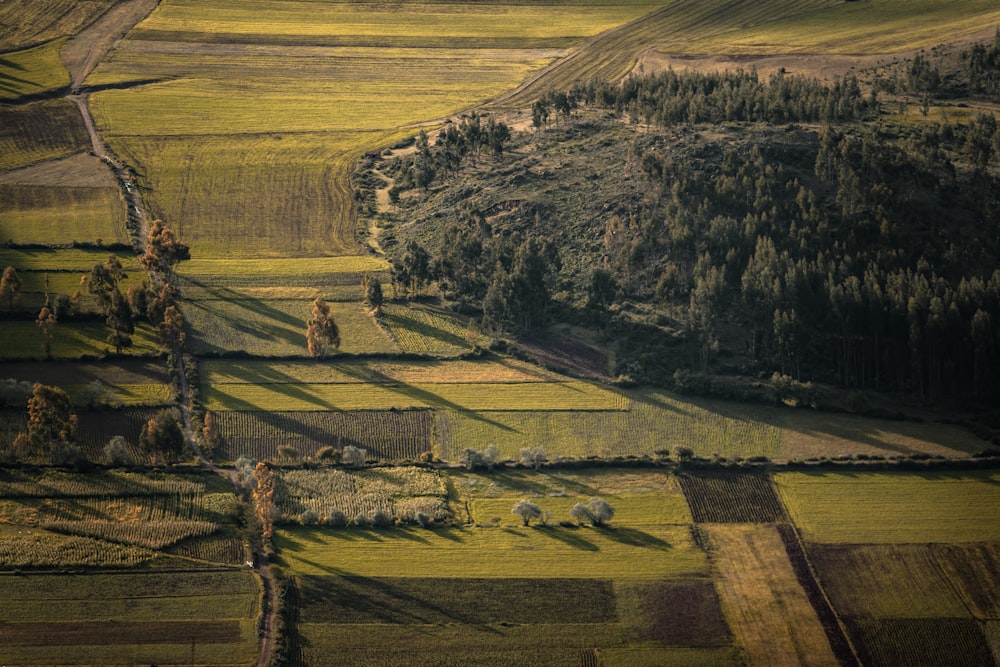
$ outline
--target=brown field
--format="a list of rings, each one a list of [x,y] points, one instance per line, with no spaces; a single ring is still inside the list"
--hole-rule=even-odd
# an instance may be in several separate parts
[[[963,667],[995,664],[990,648],[982,628],[975,620],[964,618],[859,618],[847,620],[847,624],[863,664],[872,667],[897,667],[901,665],[922,666],[926,665]]]
[[[432,413],[425,410],[402,411],[300,412],[237,412],[221,411],[213,414],[223,443],[216,453],[222,459],[235,460],[241,456],[249,456],[261,460],[276,460],[278,447],[288,445],[295,447],[302,458],[314,457],[319,449],[329,445],[340,449],[349,445],[367,449],[372,457],[381,460],[417,460],[422,452],[430,451],[432,432]]]
[[[680,477],[683,490],[690,507],[695,522],[704,523],[767,523],[785,520],[786,516],[783,508],[774,491],[770,476],[762,474],[744,473],[703,474],[689,473]]]
[[[178,637],[184,637],[193,642],[223,643],[240,641],[241,625],[238,620],[199,620],[195,621],[163,621],[141,622],[118,621],[106,622],[73,622],[0,624],[0,645],[13,643],[23,646],[79,645],[144,644],[168,643],[176,641]]]
[[[50,40],[61,36],[74,34],[114,4],[115,0],[7,0],[0,4],[0,51],[11,51]]]
[[[0,169],[9,169],[23,166],[46,160],[67,157],[90,149],[91,143],[79,111],[74,104],[66,100],[53,100],[17,106],[0,106]]]
[[[0,184],[25,185],[60,187],[69,187],[114,188],[118,186],[112,171],[99,157],[85,153],[79,153],[69,157],[54,159],[0,173]]]
[[[831,649],[826,634],[806,594],[799,584],[778,531],[772,526],[705,525],[700,528],[708,537],[710,553],[723,610],[737,644],[750,664],[771,665],[839,665]]]

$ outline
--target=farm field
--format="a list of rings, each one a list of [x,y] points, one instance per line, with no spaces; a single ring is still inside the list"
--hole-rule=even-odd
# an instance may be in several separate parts
[[[114,4],[114,0],[89,0],[83,3],[76,0],[13,0],[0,4],[0,51],[6,52],[20,49],[67,35],[74,34]]]
[[[57,324],[52,331],[53,336],[51,353],[52,359],[67,360],[79,359],[86,356],[99,357],[114,353],[113,347],[107,342],[108,328],[101,322],[66,322]],[[5,345],[0,354],[0,360],[40,360],[45,358],[41,335],[34,321],[4,322]],[[123,349],[122,354],[129,357],[158,357],[161,353],[157,340],[157,333],[147,322],[136,325],[132,346]]]
[[[55,88],[66,86],[70,83],[69,76],[59,59],[59,52],[66,39],[58,39],[53,41],[20,51],[6,53],[0,61],[0,99],[15,99],[21,96],[43,94]]]
[[[775,475],[776,488],[792,520],[800,529],[807,541],[820,543],[879,544],[1000,542],[1000,525],[996,521],[1000,490],[997,473],[985,471],[910,473],[828,473],[783,472]]]
[[[125,244],[130,243],[130,235],[126,226],[126,206],[120,191],[113,187],[55,187],[36,185],[0,185],[0,201],[4,202],[0,215],[0,226],[8,235],[7,240],[20,244],[56,245],[79,242],[94,243],[99,242]]]
[[[66,390],[75,406],[83,408],[92,407],[131,405],[140,403],[156,405],[170,402],[169,377],[165,367],[158,361],[120,359],[115,361],[109,360],[101,363],[89,362],[34,363],[30,362],[8,362],[3,365],[3,374],[6,379],[26,383],[30,394],[30,386],[36,382],[52,386],[58,386]]]
[[[257,653],[255,622],[259,609],[260,587],[251,574],[237,571],[183,572],[162,573],[70,574],[7,574],[0,577],[0,619],[0,641],[7,664],[113,665],[142,663],[228,665],[249,664]]]
[[[0,107],[0,169],[11,169],[43,161],[66,157],[89,148],[90,142],[78,109],[67,99],[41,101],[25,105]]]
[[[347,177],[359,152],[411,135],[396,128],[449,115],[510,89],[578,41],[651,11],[663,3],[640,0],[608,5],[583,2],[559,5],[408,4],[396,9],[377,4],[274,2],[239,3],[216,0],[208,13],[202,3],[163,2],[88,78],[90,84],[164,78],[164,82],[130,89],[104,91],[91,98],[96,124],[118,153],[138,169],[147,204],[191,244],[195,257],[285,257],[357,253]],[[291,189],[301,195],[292,199],[282,195]],[[207,104],[214,110],[207,118],[203,111]]]

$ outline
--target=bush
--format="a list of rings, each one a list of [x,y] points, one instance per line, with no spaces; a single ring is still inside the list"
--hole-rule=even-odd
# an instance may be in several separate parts
[[[326,518],[326,525],[333,527],[344,527],[348,525],[348,520],[346,514],[338,509],[332,508]]]

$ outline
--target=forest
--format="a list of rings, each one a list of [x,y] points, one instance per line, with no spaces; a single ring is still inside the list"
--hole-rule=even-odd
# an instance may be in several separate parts
[[[937,91],[990,96],[1000,59],[1000,39],[957,54],[930,55],[868,73],[865,86],[853,75],[829,83],[779,72],[764,80],[753,70],[709,74],[668,72],[631,77],[621,84],[590,82],[544,96],[531,109],[532,127],[502,138],[486,156],[467,129],[481,119],[467,116],[443,130],[432,145],[421,136],[416,153],[387,160],[379,170],[395,182],[389,196],[398,209],[383,216],[397,284],[410,290],[432,280],[457,307],[480,315],[486,331],[515,339],[557,321],[596,327],[617,352],[615,373],[626,380],[676,386],[692,373],[787,378],[895,393],[926,401],[959,396],[995,403],[1000,362],[1000,187],[995,166],[1000,140],[993,114],[969,112],[962,117],[927,113]],[[921,117],[916,121],[892,115],[878,96],[921,100]],[[600,196],[563,196],[579,178]]]

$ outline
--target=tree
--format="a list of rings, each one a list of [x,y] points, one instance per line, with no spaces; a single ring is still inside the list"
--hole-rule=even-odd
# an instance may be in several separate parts
[[[544,448],[539,446],[529,448],[520,449],[520,460],[523,465],[531,465],[535,470],[539,469],[541,464],[547,461],[546,453]]]
[[[327,464],[336,464],[341,462],[341,452],[336,449],[332,446],[325,446],[316,451],[316,458],[320,461]]]
[[[126,439],[120,435],[116,435],[109,440],[103,451],[106,463],[111,466],[116,466],[125,465],[131,463],[131,457],[128,451],[128,447]]]
[[[178,461],[184,449],[184,435],[176,417],[171,410],[165,409],[158,413],[145,424],[140,435],[139,442],[140,446],[155,459],[162,459],[168,464],[172,464]]]
[[[278,454],[281,459],[290,461],[294,461],[298,459],[300,455],[299,450],[293,446],[285,444],[278,447]]]
[[[16,270],[13,266],[7,266],[0,278],[0,298],[7,298],[8,306],[8,310],[13,310],[15,298],[18,297],[22,286],[22,282]]]
[[[540,508],[535,504],[527,500],[519,500],[512,508],[511,513],[517,515],[521,518],[523,526],[528,526],[531,519],[541,517],[542,513]]]
[[[592,523],[594,519],[592,514],[588,507],[582,503],[578,502],[570,509],[570,515],[577,523],[581,525],[585,523]]]
[[[51,458],[74,444],[77,425],[77,417],[72,409],[71,401],[65,391],[60,388],[35,383],[32,395],[27,401],[28,415],[26,449],[30,456],[47,455]]]
[[[99,309],[107,317],[113,304],[112,299],[116,292],[120,297],[119,283],[127,276],[121,263],[117,256],[109,255],[104,262],[94,264],[89,275],[85,279],[88,291],[97,301]]]
[[[210,455],[218,448],[221,443],[221,439],[218,431],[213,413],[206,411],[203,421],[202,434],[202,441],[204,447]]]
[[[596,497],[591,497],[588,502],[588,507],[592,520],[593,525],[599,527],[605,526],[613,517],[615,513],[615,509],[606,501],[602,498]]]
[[[133,311],[126,297],[116,288],[110,292],[110,305],[107,311],[106,325],[111,329],[106,341],[114,346],[117,354],[121,354],[123,348],[132,347],[132,335],[135,329],[133,319]]]
[[[43,349],[46,357],[51,359],[51,345],[53,337],[52,330],[57,322],[56,316],[47,306],[43,306],[37,316],[36,323],[41,331],[43,344]]]
[[[149,232],[148,241],[144,255],[140,258],[140,262],[146,270],[158,273],[165,277],[171,274],[175,265],[180,261],[190,259],[190,251],[188,246],[178,240],[172,230],[159,220],[155,220]]]
[[[341,341],[339,329],[330,312],[329,305],[321,298],[317,297],[313,303],[312,315],[307,323],[307,345],[310,354],[315,357],[324,357],[330,348],[338,349]]]
[[[461,462],[467,469],[472,470],[478,468],[486,468],[491,471],[499,455],[499,451],[496,445],[490,445],[482,450],[474,450],[470,448],[464,450],[461,456]]]
[[[182,313],[176,305],[168,305],[163,312],[163,317],[158,327],[159,337],[162,345],[170,351],[183,346],[186,336],[184,329],[184,319]]]
[[[350,445],[343,447],[341,459],[343,463],[355,467],[361,467],[367,462],[368,454],[367,449],[355,447]]]
[[[264,540],[269,541],[273,535],[273,524],[279,514],[274,502],[274,496],[276,481],[273,471],[263,462],[258,462],[252,474],[257,484],[252,493],[256,517],[261,525],[261,533]]]
[[[377,277],[367,272],[363,277],[362,284],[364,295],[364,304],[369,311],[376,317],[380,316],[383,303],[383,295],[381,282]]]

